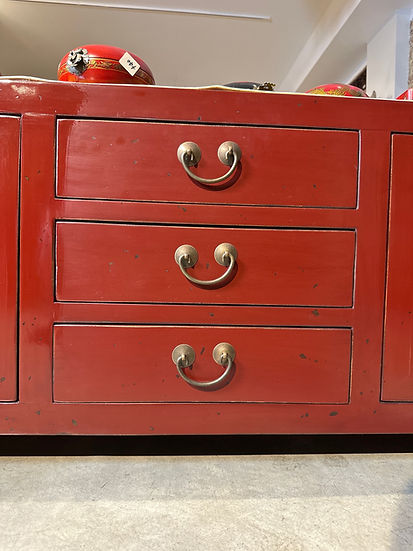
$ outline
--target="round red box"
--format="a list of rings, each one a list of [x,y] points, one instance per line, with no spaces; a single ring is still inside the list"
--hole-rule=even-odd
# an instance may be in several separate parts
[[[106,45],[98,45],[94,44],[81,46],[67,53],[60,62],[58,68],[58,80],[62,81],[81,82],[108,83],[153,85],[155,82],[152,72],[146,63],[140,58],[133,53],[127,52],[140,66],[136,73],[132,75],[118,62],[127,51],[123,49]]]

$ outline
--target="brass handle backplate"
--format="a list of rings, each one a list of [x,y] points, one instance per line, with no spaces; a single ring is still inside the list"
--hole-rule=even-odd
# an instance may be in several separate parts
[[[223,374],[216,379],[211,381],[196,381],[188,377],[184,372],[185,368],[191,367],[195,361],[195,351],[190,345],[186,344],[177,345],[172,353],[172,359],[176,366],[179,374],[183,380],[192,386],[202,389],[206,389],[218,385],[224,381],[231,371],[236,353],[231,344],[227,343],[218,343],[213,350],[213,358],[216,363],[226,368]]]
[[[226,281],[232,273],[236,265],[237,251],[235,247],[229,243],[222,243],[215,248],[214,257],[217,263],[223,266],[227,266],[227,270],[218,278],[211,280],[200,280],[188,274],[187,269],[188,268],[194,267],[198,260],[198,252],[192,245],[182,245],[175,250],[175,261],[179,266],[181,271],[187,279],[193,283],[203,286],[216,286]]]
[[[233,174],[237,167],[242,155],[240,147],[234,142],[230,141],[226,141],[219,146],[217,154],[221,163],[230,167],[230,169],[222,176],[212,179],[203,178],[191,172],[190,167],[198,164],[202,155],[201,150],[197,144],[193,142],[184,142],[178,147],[177,154],[178,158],[186,172],[190,177],[203,184],[217,184],[227,179]]]

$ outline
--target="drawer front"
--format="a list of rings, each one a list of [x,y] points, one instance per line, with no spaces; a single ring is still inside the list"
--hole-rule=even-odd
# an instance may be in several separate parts
[[[412,355],[413,343],[413,260],[411,252],[413,240],[413,224],[412,220],[413,204],[413,135],[394,135],[392,143],[392,161],[388,251],[386,306],[384,330],[384,347],[383,364],[382,399],[386,401],[408,401],[413,402],[413,359]]]
[[[355,208],[357,200],[358,154],[358,132],[349,131],[311,130],[154,123],[82,120],[59,120],[58,125],[57,195],[63,197],[93,199],[119,199],[135,201],[253,205]],[[202,157],[197,167],[191,170],[199,176],[210,179],[223,175],[229,169],[218,160],[217,153],[219,145],[228,140],[236,142],[242,149],[241,167],[227,185],[207,186],[196,184],[185,172],[177,157],[177,149],[181,143],[188,141],[197,143],[202,150]]]
[[[355,239],[355,231],[224,228],[196,227],[70,222],[58,222],[56,226],[56,300],[61,301],[220,304],[242,304],[303,306],[335,306],[348,307],[352,306]],[[238,256],[234,273],[220,288],[210,288],[196,285],[185,278],[175,260],[174,254],[179,245],[190,244],[198,251],[199,259],[195,267],[187,269],[187,273],[202,281],[213,280],[227,271],[214,260],[214,249],[221,243],[231,243],[237,248]]]
[[[351,354],[351,329],[285,328],[236,328],[226,327],[71,325],[55,325],[54,330],[54,400],[66,402],[234,402],[348,403],[349,397],[349,385]],[[178,344],[187,343],[194,349],[196,357],[191,369],[184,370],[190,379],[203,382],[217,379],[225,368],[216,364],[212,357],[213,348],[220,342],[228,342],[235,348],[236,356],[231,372],[220,388],[206,392],[194,387],[183,380],[171,358],[172,351]]]

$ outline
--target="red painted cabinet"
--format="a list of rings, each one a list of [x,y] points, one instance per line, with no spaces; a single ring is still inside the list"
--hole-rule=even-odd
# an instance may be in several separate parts
[[[0,116],[0,211],[1,221],[0,244],[0,401],[15,401],[17,397],[17,286],[18,222],[19,154],[19,143],[20,121],[18,117]]]
[[[4,143],[2,188],[3,230],[1,237],[4,296],[0,330],[4,354],[0,388],[0,432],[4,434],[150,434],[413,433],[413,414],[410,318],[413,270],[408,252],[412,240],[411,207],[413,108],[409,102],[251,92],[172,89],[150,87],[14,81],[3,84],[0,107]],[[241,157],[230,152],[219,160],[218,146],[230,140],[240,147]],[[187,141],[199,145],[200,158],[186,145],[178,158],[178,147]]]

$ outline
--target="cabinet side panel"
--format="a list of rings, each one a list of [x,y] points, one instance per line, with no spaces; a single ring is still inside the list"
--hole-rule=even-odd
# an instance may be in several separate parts
[[[1,221],[0,244],[0,401],[15,401],[17,397],[17,319],[17,237],[18,201],[19,146],[19,130],[20,120],[16,117],[0,117],[0,217]]]
[[[387,279],[387,291],[385,317],[385,326],[382,387],[382,399],[386,401],[413,401],[413,256],[412,252],[413,232],[413,136],[405,135],[394,135],[392,146],[392,163],[389,226]]]

